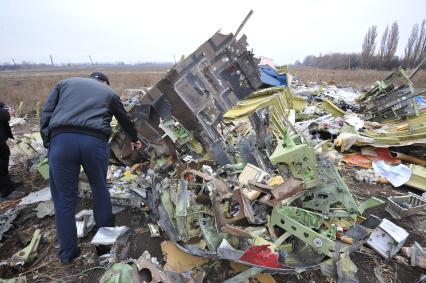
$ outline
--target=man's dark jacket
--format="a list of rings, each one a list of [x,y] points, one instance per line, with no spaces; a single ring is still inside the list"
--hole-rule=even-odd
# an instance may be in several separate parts
[[[110,123],[114,115],[123,129],[130,137],[132,142],[137,141],[137,133],[122,104],[119,97],[111,87],[95,79],[91,78],[73,77],[59,82],[53,89],[48,97],[46,102],[43,107],[41,115],[41,133],[45,148],[48,148],[51,138],[60,133],[80,133],[93,136],[107,140],[111,134],[111,128]]]
[[[10,138],[13,139],[13,137],[11,129],[9,125],[10,115],[9,111],[3,107],[5,106],[3,102],[0,102],[0,143],[2,143],[6,142],[6,140]]]

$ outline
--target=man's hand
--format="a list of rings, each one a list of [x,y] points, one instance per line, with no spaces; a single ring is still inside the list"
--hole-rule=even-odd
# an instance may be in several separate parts
[[[12,117],[14,115],[15,111],[9,106],[5,106],[4,108],[8,111],[10,116]]]
[[[131,147],[132,151],[140,149],[142,146],[142,144],[140,140],[139,140],[135,142],[131,142]]]

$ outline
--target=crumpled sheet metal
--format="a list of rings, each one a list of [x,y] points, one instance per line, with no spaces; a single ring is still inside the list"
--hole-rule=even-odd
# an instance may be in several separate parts
[[[141,280],[137,270],[136,266],[125,263],[119,262],[120,263],[115,263],[107,270],[106,271],[99,280],[100,283],[130,283],[128,282],[137,283],[142,283],[143,281]]]
[[[16,206],[12,208],[11,208],[1,215],[0,216],[0,242],[3,238],[4,234],[5,234],[13,227],[13,223],[19,214],[19,213],[22,209],[26,207],[26,206],[22,205],[24,206]]]
[[[425,167],[418,165],[411,164],[410,167],[412,174],[410,180],[405,184],[411,187],[413,187],[423,191],[426,192],[426,167]]]
[[[224,114],[224,118],[230,120],[247,118],[251,114],[260,109],[266,107],[274,107],[279,108],[280,114],[288,114],[289,109],[292,109],[293,99],[288,88],[284,87],[273,87],[275,88],[264,89],[257,91],[250,95],[250,97],[240,102],[230,110]]]
[[[160,266],[153,261],[152,258],[144,253],[136,261],[136,265],[139,271],[143,270],[144,269],[148,269],[152,278],[153,279],[149,282],[156,283],[162,282],[165,283],[171,283],[173,282],[171,278],[160,268]]]
[[[299,179],[290,178],[283,183],[273,188],[257,183],[250,182],[249,187],[254,190],[258,190],[266,193],[266,195],[259,200],[259,201],[268,205],[273,206],[281,205],[283,200],[299,195],[306,191],[306,189],[303,185],[302,181],[298,180]]]

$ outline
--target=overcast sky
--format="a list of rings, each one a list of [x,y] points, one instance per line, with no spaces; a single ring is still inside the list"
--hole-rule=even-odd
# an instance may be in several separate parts
[[[426,16],[426,0],[420,0],[329,0],[253,1],[213,0],[209,1],[197,0],[192,1],[128,0],[113,1],[101,0],[0,0],[0,63],[14,61],[49,62],[49,53],[53,56],[55,62],[87,62],[89,53],[95,62],[172,62],[175,53],[177,59],[183,54],[187,56],[219,29],[225,33],[234,32],[251,8],[255,11],[243,31],[247,36],[249,43],[255,54],[273,58],[277,64],[292,63],[311,54],[316,55],[332,52],[360,52],[363,36],[371,25],[378,25],[379,40],[387,24],[397,21],[400,29],[400,38],[397,54],[402,55],[413,24],[421,22]]]

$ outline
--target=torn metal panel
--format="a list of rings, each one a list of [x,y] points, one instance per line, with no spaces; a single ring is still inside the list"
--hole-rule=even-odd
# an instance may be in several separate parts
[[[129,283],[127,282],[141,283],[143,282],[140,277],[138,273],[138,271],[135,265],[133,265],[125,263],[114,263],[109,269],[105,271],[105,272],[99,280],[100,283]]]
[[[199,219],[199,224],[202,231],[203,237],[206,242],[208,247],[210,251],[216,251],[222,241],[223,237],[222,235],[218,234],[216,228],[213,224],[210,218],[203,218]]]
[[[186,272],[192,270],[195,266],[200,266],[208,262],[208,260],[198,256],[195,256],[183,251],[176,245],[170,241],[166,241],[161,243],[161,247],[164,257],[165,262],[164,268],[167,270],[172,270],[176,272]]]
[[[307,191],[301,198],[303,200],[303,208],[307,209],[311,209],[315,211],[320,211],[324,214],[330,217],[348,217],[353,218],[355,214],[360,213],[357,202],[353,197],[338,171],[330,161],[320,158],[317,167],[318,167],[319,185]]]
[[[23,210],[26,206],[27,205],[22,205],[20,206],[16,206],[12,208],[11,208],[1,215],[0,216],[0,241],[3,240],[4,235],[13,227],[13,223],[15,219],[16,219],[22,209]]]
[[[287,216],[285,212],[282,213],[275,207],[272,213],[271,225],[280,227],[288,231],[301,240],[307,244],[316,251],[331,257],[335,257],[337,247],[335,241],[307,227],[303,224]]]
[[[238,39],[232,34],[225,35],[218,32],[203,44],[195,51],[171,69],[128,113],[133,117],[139,136],[144,139],[146,144],[162,143],[161,138],[165,132],[159,127],[160,119],[166,120],[173,116],[185,129],[190,129],[196,140],[200,142],[211,155],[222,165],[230,163],[230,158],[226,151],[221,134],[217,131],[217,126],[222,120],[223,113],[227,111],[262,85],[258,68],[258,61],[247,48],[246,35]],[[112,141],[122,145],[112,147],[116,156],[125,163],[138,158],[123,147],[125,138],[122,137]],[[140,105],[151,105],[151,107],[144,106],[142,110]]]
[[[149,272],[151,279],[149,282],[153,283],[157,283],[161,282],[166,283],[171,283],[173,282],[170,277],[166,274],[166,272],[162,270],[158,264],[156,264],[149,254],[150,253],[144,252],[136,261],[136,265],[139,271],[142,276],[144,275],[144,271],[146,268]]]
[[[276,148],[272,155],[269,158],[274,166],[283,163],[289,167],[293,177],[303,180],[304,184],[308,189],[318,185],[319,178],[318,177],[318,171],[316,163],[316,158],[314,150],[312,147],[305,143],[297,143],[293,140],[298,138],[298,136],[290,137],[286,132],[284,140],[279,140]]]
[[[221,227],[221,231],[225,233],[233,235],[241,238],[250,239],[252,236],[250,232],[243,229],[239,227],[232,225],[231,225],[228,224]]]
[[[426,269],[426,248],[420,246],[420,245],[418,242],[414,242],[410,249],[410,262],[411,266],[418,266],[424,269]]]
[[[409,180],[406,184],[407,185],[411,187],[413,187],[423,191],[426,191],[426,167],[421,166],[412,164],[410,164],[410,168],[412,172],[412,174]]]

